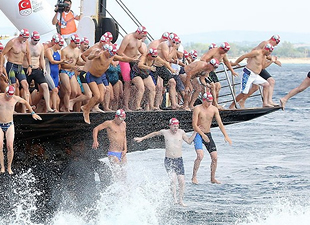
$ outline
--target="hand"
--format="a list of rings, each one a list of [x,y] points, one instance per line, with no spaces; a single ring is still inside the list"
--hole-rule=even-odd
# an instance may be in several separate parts
[[[190,93],[190,88],[188,87],[185,88],[185,93]]]
[[[156,71],[156,67],[155,66],[151,66],[151,71],[155,72]]]
[[[99,145],[99,142],[98,141],[94,141],[92,147],[93,149],[97,149]]]
[[[38,120],[42,120],[42,118],[40,116],[35,113],[32,114],[33,119]]]
[[[202,137],[205,142],[209,143],[210,141],[210,140],[207,135],[203,135],[203,137]]]
[[[142,138],[136,137],[135,136],[134,141],[138,142],[138,143],[142,141]]]
[[[232,75],[236,77],[240,76],[238,74],[237,72],[236,74],[235,70],[233,73],[232,71]]]
[[[225,137],[225,142],[228,142],[230,146],[231,144],[232,146],[232,142],[230,138],[229,137]]]

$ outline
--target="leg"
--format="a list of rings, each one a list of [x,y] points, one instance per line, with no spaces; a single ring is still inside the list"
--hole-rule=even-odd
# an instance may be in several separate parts
[[[90,124],[90,120],[89,115],[90,111],[98,102],[100,98],[100,92],[99,87],[100,85],[102,86],[101,89],[103,89],[103,85],[102,83],[100,84],[98,86],[96,82],[95,82],[88,83],[93,95],[92,97],[86,105],[81,107],[81,108],[83,112],[84,121],[89,124]]]
[[[21,80],[20,83],[23,89],[23,95],[25,100],[29,103],[30,94],[29,90],[29,86],[27,80],[25,79],[26,80]],[[25,106],[23,104],[22,109],[23,107],[23,112],[26,112]]]
[[[151,76],[148,76],[147,78],[143,80],[144,82],[145,87],[147,88],[149,92],[148,95],[148,104],[150,108],[150,110],[158,109],[160,108],[156,108],[154,107],[155,95],[156,91],[155,90],[155,85],[153,81]]]
[[[269,90],[268,103],[271,105],[278,105],[274,103],[272,99],[274,90],[275,82],[274,78],[272,77],[271,77],[266,80],[268,81],[270,88],[269,86]]]
[[[204,153],[202,149],[197,149],[196,151],[197,157],[194,162],[193,172],[192,179],[192,183],[197,184],[198,184],[197,175],[198,170],[201,162],[204,156]]]
[[[173,195],[175,205],[176,204],[178,203],[177,199],[177,195],[176,191],[177,187],[177,176],[175,172],[169,172],[168,175],[170,177],[171,187],[170,185],[172,193]]]
[[[263,87],[263,107],[273,107],[273,105],[270,105],[268,102],[270,91],[270,86],[268,82],[266,82],[260,85],[264,86]]]
[[[7,155],[7,170],[9,174],[13,174],[12,168],[12,163],[14,155],[14,151],[13,147],[14,139],[15,130],[14,125],[11,125],[8,129],[6,133]]]
[[[55,111],[51,108],[50,99],[50,95],[47,83],[41,83],[40,85],[43,91],[43,95],[45,100],[47,112],[53,112]]]
[[[245,103],[246,99],[256,92],[259,88],[259,86],[254,84],[253,84],[251,88],[248,93],[249,94],[247,94],[239,101],[238,102],[241,108],[245,108]]]
[[[308,88],[310,85],[310,78],[308,77],[306,77],[299,86],[291,90],[287,95],[280,99],[280,103],[283,109],[284,110],[286,102],[292,97]]]
[[[137,90],[135,96],[135,103],[134,110],[138,110],[141,109],[141,103],[143,95],[145,91],[144,83],[142,79],[142,78],[137,76],[132,79],[132,82],[135,86]]]
[[[1,165],[0,173],[4,173],[5,171],[4,161],[3,146],[4,133],[0,127],[0,167]]]
[[[155,108],[159,108],[160,104],[161,106],[162,101],[163,89],[164,91],[163,84],[163,79],[160,77],[158,77],[157,81],[156,90],[155,99],[154,106]]]
[[[211,161],[211,167],[210,165],[211,173],[211,183],[221,184],[220,183],[220,182],[215,179],[215,174],[217,166],[217,151],[214,151],[210,153]]]
[[[71,94],[71,89],[70,80],[67,74],[63,73],[60,73],[61,87],[61,92],[63,95],[64,111],[69,112],[69,102]]]
[[[178,178],[179,188],[179,204],[182,206],[186,206],[183,201],[185,186],[185,182],[184,175],[178,175],[177,178]]]
[[[181,107],[177,104],[176,99],[176,82],[174,78],[172,78],[168,81],[169,87],[169,92],[171,103],[171,108],[173,109],[177,109]]]

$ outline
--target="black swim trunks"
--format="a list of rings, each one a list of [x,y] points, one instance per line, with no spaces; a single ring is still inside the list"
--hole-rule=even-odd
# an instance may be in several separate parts
[[[266,69],[262,69],[260,73],[259,74],[260,76],[266,80],[271,77],[272,77]]]
[[[209,84],[213,82],[214,83],[220,82],[219,81],[219,80],[215,72],[213,71],[212,70],[209,74],[209,75],[206,79],[207,83],[209,83]]]

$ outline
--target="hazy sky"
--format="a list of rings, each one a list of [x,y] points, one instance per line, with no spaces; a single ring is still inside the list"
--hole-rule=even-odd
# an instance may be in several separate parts
[[[172,0],[122,0],[126,5],[147,29],[156,40],[164,31],[172,31],[180,35],[213,31],[230,30],[268,31],[272,33],[291,32],[297,32],[310,33],[310,28],[309,24],[310,18],[309,14],[310,0],[296,0],[292,1],[266,0],[255,1],[247,0],[223,0],[219,1],[197,0],[193,0],[189,1],[181,0],[176,1]],[[121,9],[115,0],[108,0],[107,7],[118,22],[129,32],[136,30],[136,26]],[[0,19],[0,32],[2,27],[13,26],[1,12]],[[72,8],[75,12],[79,12],[79,0],[72,0],[74,4]],[[55,6],[57,1],[46,0]],[[93,0],[85,0],[84,1],[90,2]],[[0,0],[2,3],[6,0]]]

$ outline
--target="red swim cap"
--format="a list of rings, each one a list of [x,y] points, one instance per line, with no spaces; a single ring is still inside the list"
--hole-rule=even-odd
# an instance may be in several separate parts
[[[204,101],[212,102],[213,101],[213,97],[211,93],[210,92],[206,92],[206,94],[205,92],[202,98],[203,102]]]
[[[179,125],[179,123],[178,119],[174,118],[171,118],[169,121],[169,126],[174,125]]]
[[[118,118],[126,119],[126,114],[124,110],[122,109],[118,109],[115,114],[115,117],[120,117]]]
[[[15,90],[14,86],[10,85],[11,86],[7,86],[5,92],[6,93],[10,96],[13,96],[15,92]]]

